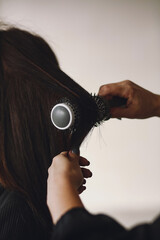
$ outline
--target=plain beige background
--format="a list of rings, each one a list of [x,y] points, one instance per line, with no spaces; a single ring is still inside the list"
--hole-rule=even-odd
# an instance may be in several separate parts
[[[45,38],[49,43],[57,55],[62,69],[70,76],[90,92],[97,93],[100,85],[113,82],[129,79],[147,89],[160,94],[160,0],[154,0],[43,0],[0,0],[0,16],[2,20],[36,32]],[[130,120],[124,119],[120,121],[116,119],[112,119],[108,121],[102,126],[96,129],[88,136],[81,149],[81,154],[89,159],[91,163],[90,167],[93,172],[93,177],[87,182],[87,190],[82,194],[82,198],[87,209],[93,213],[101,212],[109,214],[117,219],[127,227],[130,227],[140,222],[152,220],[160,211],[160,119],[155,117],[147,120]]]

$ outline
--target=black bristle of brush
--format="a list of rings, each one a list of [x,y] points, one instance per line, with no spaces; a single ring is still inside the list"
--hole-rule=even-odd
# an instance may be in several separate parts
[[[104,121],[108,120],[108,118],[109,120],[111,116],[110,113],[110,106],[108,101],[104,100],[105,99],[99,96],[94,94],[92,97],[94,100],[96,104],[97,108],[97,119],[95,124],[93,125],[97,127],[98,126]]]
[[[65,97],[61,99],[56,103],[64,103],[68,105],[70,107],[71,107],[74,113],[75,119],[74,126],[70,128],[70,130],[72,133],[75,132],[80,123],[81,113],[80,109],[77,104],[76,105],[72,99],[67,99],[69,98]]]

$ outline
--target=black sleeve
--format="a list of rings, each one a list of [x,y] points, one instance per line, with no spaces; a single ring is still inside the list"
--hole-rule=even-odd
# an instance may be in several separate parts
[[[89,212],[82,208],[76,208],[69,211],[60,219],[56,225],[52,236],[52,240],[69,240],[73,239],[80,240],[133,240],[160,240],[160,218],[151,225],[147,224],[136,227],[129,231],[122,227],[121,225],[111,218],[105,215],[93,215],[89,213]]]

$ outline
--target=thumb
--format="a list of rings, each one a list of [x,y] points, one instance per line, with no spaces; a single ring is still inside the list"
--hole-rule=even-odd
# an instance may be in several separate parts
[[[115,83],[111,84],[107,84],[100,87],[98,95],[102,96],[103,97],[110,95],[111,96],[121,96],[122,98],[123,94],[123,89],[120,83],[114,84]]]
[[[78,161],[79,163],[79,156],[72,151],[69,151],[69,156],[71,160]]]

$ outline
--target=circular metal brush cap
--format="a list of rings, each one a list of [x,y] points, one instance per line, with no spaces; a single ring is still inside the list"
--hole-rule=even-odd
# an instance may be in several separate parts
[[[70,106],[65,103],[58,103],[60,104],[56,104],[52,109],[51,114],[51,118],[53,125],[57,128],[61,130],[65,130],[73,126],[75,121],[75,115],[73,110]]]

